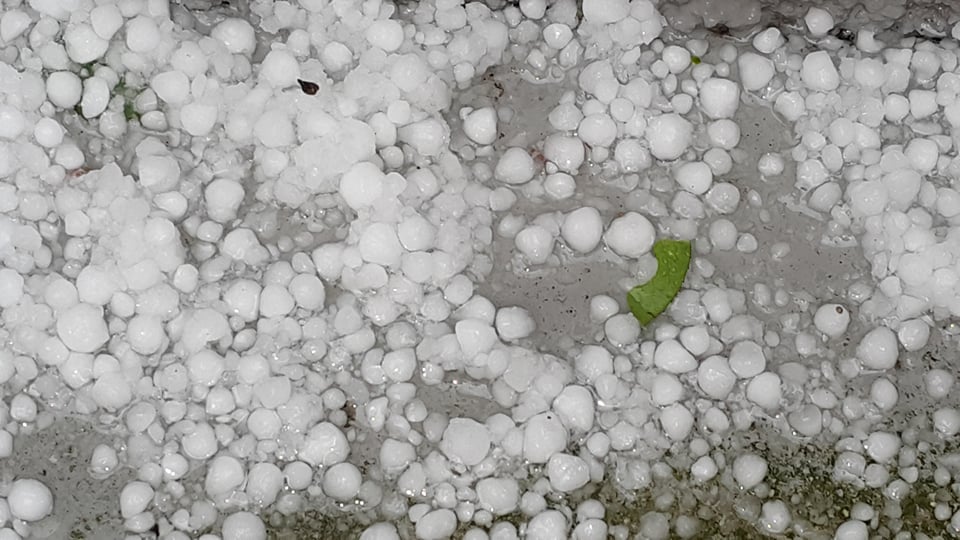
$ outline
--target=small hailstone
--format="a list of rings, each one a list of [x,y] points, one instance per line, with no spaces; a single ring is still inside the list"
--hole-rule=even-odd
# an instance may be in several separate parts
[[[58,335],[63,343],[71,350],[82,353],[91,353],[96,351],[108,341],[110,336],[101,308],[87,303],[79,303],[59,314],[56,327]]]
[[[739,105],[740,95],[739,85],[729,79],[711,78],[706,80],[701,84],[700,93],[701,108],[706,115],[714,119],[733,117]]]
[[[693,463],[690,470],[691,475],[697,482],[705,482],[714,478],[719,471],[719,469],[715,461],[709,456],[702,456]]]
[[[93,29],[99,37],[105,40],[110,40],[113,36],[123,25],[124,20],[120,9],[114,4],[96,6],[90,13],[90,22]]]
[[[49,515],[53,509],[53,494],[45,484],[35,479],[18,479],[11,484],[7,495],[6,502],[9,506],[10,515],[17,519],[25,521],[38,521]]]
[[[619,305],[615,299],[606,295],[598,295],[591,298],[590,303],[590,320],[597,323],[602,323],[619,312]]]
[[[754,36],[752,43],[755,48],[760,52],[764,54],[769,54],[773,52],[784,43],[784,39],[779,29],[774,27],[770,27]]]
[[[765,459],[758,455],[750,453],[746,453],[738,456],[733,463],[733,477],[743,489],[748,490],[756,486],[763,481],[766,476],[768,469],[768,465]]]
[[[820,306],[815,313],[814,318],[814,326],[821,332],[831,338],[836,338],[842,336],[846,331],[850,321],[849,309],[840,304],[831,303]]]
[[[80,24],[76,25],[70,25],[64,33],[64,41],[67,53],[71,60],[79,64],[84,64],[92,62],[101,57],[107,50],[109,45],[109,41],[99,36],[91,26],[87,24]]]
[[[210,32],[210,36],[224,45],[230,53],[248,55],[253,53],[256,47],[256,41],[255,30],[246,20],[238,18],[227,18],[215,26]]]
[[[807,12],[804,18],[805,23],[812,36],[817,37],[825,36],[834,26],[834,18],[828,11],[816,7],[812,7]]]
[[[660,417],[661,426],[668,437],[675,441],[679,441],[683,440],[689,435],[694,423],[694,418],[689,409],[682,404],[678,403],[674,403],[661,410]]]
[[[864,447],[868,456],[875,462],[883,464],[888,462],[897,456],[900,449],[901,443],[900,437],[894,433],[879,431],[871,432],[864,443]]]
[[[815,91],[826,92],[836,90],[840,82],[840,76],[828,52],[824,51],[817,51],[808,54],[804,59],[802,63],[801,76],[804,84],[810,89]]]
[[[765,531],[771,534],[780,534],[784,532],[791,523],[791,516],[789,508],[783,501],[777,500],[763,502],[759,524]]]
[[[495,177],[502,182],[513,185],[526,183],[533,178],[536,170],[536,166],[533,159],[525,149],[517,147],[511,147],[502,154],[494,170]]]
[[[546,463],[552,455],[563,450],[567,443],[567,430],[555,415],[548,413],[542,413],[529,419],[524,429],[523,442],[523,458],[530,463]]]
[[[259,76],[261,80],[265,80],[274,88],[278,89],[287,88],[298,84],[297,81],[301,76],[299,63],[295,57],[289,51],[276,49],[269,52],[260,64]]]
[[[400,22],[393,19],[382,19],[373,22],[367,29],[365,33],[365,37],[370,44],[383,50],[388,53],[393,52],[400,48],[404,40],[404,31]]]
[[[692,142],[693,132],[693,125],[678,114],[670,113],[654,117],[649,120],[646,132],[651,154],[658,159],[666,161],[671,161],[680,157],[687,149]]]
[[[500,338],[507,341],[521,339],[527,337],[532,334],[536,327],[536,323],[528,311],[521,307],[506,307],[498,310],[496,316],[495,327]]]
[[[631,314],[617,314],[606,320],[604,324],[604,333],[610,343],[618,347],[626,347],[638,343],[640,332],[640,327],[636,318]]]
[[[160,42],[160,33],[157,23],[150,17],[144,15],[140,15],[127,22],[125,31],[127,48],[136,53],[149,53],[154,51]]]
[[[567,428],[585,433],[589,432],[593,425],[595,408],[593,395],[585,387],[577,385],[569,385],[562,390],[553,401],[553,409]]]
[[[767,86],[776,74],[776,69],[772,60],[751,52],[745,52],[738,59],[738,63],[741,82],[744,87],[747,91],[756,91],[761,90]]]
[[[482,145],[488,145],[493,143],[497,138],[497,115],[494,107],[484,107],[470,112],[463,120],[463,130],[466,136],[475,143]]]
[[[775,408],[779,405],[781,397],[781,382],[780,378],[777,374],[769,372],[764,372],[751,379],[746,388],[746,395],[747,399],[765,409],[770,410]]]
[[[546,262],[552,253],[555,241],[553,234],[545,228],[538,225],[527,226],[517,234],[514,240],[517,248],[532,264],[542,264]]]
[[[440,448],[449,459],[470,466],[478,465],[486,456],[490,448],[490,435],[486,426],[469,418],[453,418],[448,424],[440,444]]]
[[[674,171],[674,177],[677,183],[685,190],[696,195],[701,195],[707,192],[710,188],[713,182],[713,174],[709,166],[703,162],[690,162],[682,165]]]
[[[30,27],[32,21],[30,15],[19,9],[7,9],[0,18],[0,40],[8,44],[14,40]]]
[[[47,96],[51,103],[58,107],[65,109],[71,109],[80,102],[82,95],[82,80],[75,74],[68,71],[58,71],[50,74],[47,78],[46,89]]]
[[[102,478],[114,472],[119,464],[119,459],[116,451],[110,446],[104,444],[100,444],[94,448],[91,456],[90,465],[90,471],[95,477]]]
[[[603,236],[605,243],[620,256],[631,258],[637,258],[649,252],[655,241],[656,232],[652,224],[647,218],[637,212],[628,212],[613,221]]]
[[[931,370],[924,374],[923,378],[926,392],[928,396],[934,399],[942,399],[949,395],[955,380],[954,376],[946,370],[937,368]]]
[[[603,222],[599,212],[594,207],[582,207],[572,212],[566,216],[561,227],[561,236],[568,246],[579,253],[588,253],[597,247],[601,239],[603,231]]]
[[[834,540],[867,540],[869,537],[869,530],[867,524],[862,521],[851,519],[841,524],[836,530],[834,536]]]
[[[566,538],[567,534],[568,524],[564,514],[556,510],[549,510],[539,512],[529,521],[527,525],[525,538],[529,540],[551,540],[561,538]]]
[[[743,340],[738,342],[732,347],[729,357],[729,366],[736,375],[741,378],[748,378],[753,377],[763,372],[766,367],[766,359],[762,349],[758,344],[752,341]]]
[[[262,520],[257,515],[250,512],[242,511],[233,513],[224,520],[221,529],[221,536],[222,540],[265,540],[267,537],[266,527]]]
[[[400,540],[400,537],[395,526],[392,523],[380,522],[367,527],[360,536],[358,540]]]
[[[796,432],[802,436],[810,437],[815,436],[821,432],[822,426],[822,414],[820,408],[812,404],[808,404],[796,410],[791,412],[786,416],[790,425]]]
[[[347,502],[353,500],[359,493],[362,481],[362,476],[359,470],[356,466],[350,463],[339,463],[326,470],[323,478],[322,485],[324,493],[335,500]]]
[[[672,339],[668,339],[660,343],[657,347],[654,353],[654,364],[659,368],[670,373],[678,374],[688,372],[697,368],[697,362],[693,355],[688,351],[678,342]]]
[[[866,334],[857,346],[857,357],[865,368],[876,370],[883,370],[892,368],[896,363],[898,356],[898,345],[896,336],[893,331],[886,327],[878,327]]]
[[[154,495],[154,490],[148,483],[140,481],[134,481],[127,484],[122,490],[120,494],[120,503],[121,515],[126,519],[145,511],[153,501]]]
[[[383,194],[385,174],[377,166],[369,162],[358,162],[342,175],[340,183],[339,192],[348,205],[355,210],[361,209],[372,205]]]
[[[570,492],[580,488],[587,484],[590,479],[589,465],[582,459],[573,455],[562,453],[557,453],[552,456],[546,465],[547,475],[550,481],[551,486],[556,490],[562,492]]]
[[[932,415],[932,424],[935,430],[943,436],[948,437],[954,437],[960,430],[960,411],[954,408],[942,408],[935,411]]]

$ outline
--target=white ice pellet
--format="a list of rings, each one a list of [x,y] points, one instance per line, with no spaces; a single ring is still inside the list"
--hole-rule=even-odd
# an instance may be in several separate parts
[[[875,370],[886,370],[895,366],[898,356],[898,346],[896,334],[884,325],[870,331],[863,337],[857,347],[856,355],[860,362],[865,368]]]
[[[536,166],[531,156],[525,149],[517,147],[511,147],[504,152],[498,161],[494,171],[495,177],[500,181],[505,183],[514,185],[526,183],[532,179],[536,170]]]
[[[628,212],[612,221],[603,237],[604,242],[615,252],[622,257],[637,258],[649,252],[655,242],[656,232],[652,223],[644,216],[635,212]]]
[[[498,129],[497,124],[498,120],[496,112],[493,107],[484,107],[472,111],[463,118],[463,130],[465,135],[474,142],[481,145],[488,145],[493,143],[497,139],[498,133]]]
[[[102,40],[110,40],[114,35],[123,25],[124,20],[119,8],[115,5],[111,4],[96,6],[90,13],[90,22],[94,31]]]
[[[527,525],[525,538],[529,540],[552,540],[560,538],[565,538],[567,534],[568,524],[564,514],[557,510],[546,510],[538,513],[531,519]]]
[[[548,413],[541,413],[531,418],[526,422],[523,435],[523,458],[531,463],[546,463],[552,455],[563,450],[567,443],[567,431],[563,424],[555,415]]]
[[[834,540],[867,540],[869,537],[869,530],[867,524],[862,521],[851,519],[841,524],[836,530],[834,536]]]
[[[9,44],[30,27],[31,21],[30,15],[19,9],[6,9],[0,18],[0,38],[5,44]]]
[[[726,358],[719,356],[711,356],[700,363],[697,369],[697,383],[701,390],[711,398],[721,400],[725,399],[733,389],[737,381],[737,376],[730,367]]]
[[[10,484],[6,502],[9,507],[9,512],[14,518],[25,521],[38,521],[51,514],[54,505],[53,494],[47,486],[38,480],[32,479],[17,479]]]
[[[56,106],[65,109],[70,109],[80,102],[82,95],[82,80],[75,74],[68,71],[58,71],[50,74],[47,78],[46,91],[48,99]]]
[[[738,64],[741,83],[746,91],[756,91],[761,90],[767,86],[773,78],[776,73],[776,69],[772,60],[752,52],[745,52],[738,57]]]
[[[341,196],[349,206],[355,210],[359,210],[373,204],[383,194],[385,174],[373,163],[363,161],[354,165],[341,177],[339,191]]]
[[[576,456],[564,453],[557,453],[552,456],[547,463],[546,467],[547,475],[550,481],[551,486],[556,490],[562,492],[570,492],[580,488],[587,484],[590,479],[589,467],[584,460]]]
[[[148,483],[140,481],[133,481],[125,485],[120,494],[120,502],[121,516],[125,518],[129,518],[138,514],[146,510],[153,501],[154,494],[154,490]]]
[[[688,372],[697,368],[698,363],[691,353],[684,348],[679,342],[673,339],[669,339],[658,344],[654,354],[654,364],[659,368],[670,373],[678,374]]]
[[[573,211],[565,217],[561,227],[561,236],[568,246],[579,253],[588,253],[597,247],[602,237],[603,231],[603,222],[599,211],[592,207],[584,207]]]
[[[84,64],[92,62],[100,58],[107,50],[109,45],[109,41],[99,36],[91,26],[87,24],[80,24],[76,25],[70,25],[64,33],[64,42],[68,56],[75,62],[79,64]]]
[[[538,225],[532,225],[524,228],[515,236],[514,241],[517,248],[532,264],[542,264],[546,262],[552,253],[554,247],[555,239],[552,233],[545,228]]]
[[[640,326],[636,318],[631,314],[618,314],[608,318],[604,324],[604,333],[609,342],[617,347],[628,347],[637,343],[640,335]]]
[[[832,338],[836,338],[842,336],[846,331],[850,321],[850,317],[849,310],[841,304],[824,304],[818,308],[814,315],[814,325],[819,331]]]
[[[339,463],[326,470],[323,476],[322,486],[325,494],[335,500],[344,502],[353,500],[359,493],[362,481],[362,477],[361,473],[357,467],[350,463]]]
[[[766,476],[768,469],[768,464],[764,458],[756,454],[750,453],[746,453],[738,456],[733,463],[733,476],[742,489],[747,490],[751,489],[763,481]]]
[[[949,395],[956,378],[949,372],[943,369],[936,368],[925,373],[923,378],[925,388],[927,395],[933,399],[942,399]]]
[[[883,431],[874,431],[868,435],[864,443],[864,448],[868,456],[874,461],[881,464],[887,463],[897,456],[902,442],[897,434]]]
[[[804,58],[802,63],[801,76],[803,83],[810,89],[815,91],[826,92],[836,90],[840,82],[840,76],[832,59],[827,51],[817,51],[807,54]]]
[[[735,343],[730,352],[729,357],[729,366],[736,375],[741,378],[748,378],[753,377],[763,372],[766,367],[766,359],[762,348],[756,342],[745,340]]]
[[[824,37],[834,26],[834,19],[828,11],[815,7],[809,9],[804,17],[804,21],[811,35],[815,37]]]
[[[661,426],[665,433],[671,440],[678,441],[684,440],[690,433],[694,424],[694,419],[693,415],[687,407],[679,403],[675,403],[666,407],[660,411],[660,420]]]
[[[650,397],[656,405],[663,406],[678,402],[683,398],[683,384],[675,375],[668,373],[661,373],[654,378],[650,390]]]
[[[770,410],[776,408],[779,404],[781,397],[781,379],[777,374],[770,372],[764,372],[751,379],[746,388],[746,395],[747,399],[765,409]]]
[[[102,78],[94,76],[84,80],[83,85],[84,89],[80,104],[81,112],[85,118],[94,118],[102,114],[107,108],[110,98],[110,89],[107,82]]]
[[[58,335],[63,343],[73,351],[84,353],[91,353],[97,350],[109,340],[110,335],[101,308],[87,303],[79,303],[59,314],[56,326]]]
[[[254,28],[246,20],[239,18],[227,18],[215,26],[210,32],[210,36],[224,45],[230,53],[248,55],[253,53],[256,47],[256,38]]]
[[[774,27],[770,27],[755,35],[752,41],[753,46],[760,52],[764,54],[769,54],[773,52],[784,43],[784,39],[779,29]]]
[[[342,462],[347,458],[350,448],[347,438],[339,428],[330,422],[321,422],[310,429],[307,433],[302,446],[298,450],[297,454],[300,459],[314,466],[320,465],[329,466]]]
[[[365,33],[366,40],[372,45],[379,48],[388,53],[396,51],[403,44],[404,38],[404,31],[400,22],[392,19],[374,21],[367,29]]]
[[[508,341],[526,338],[531,335],[536,328],[536,324],[533,318],[527,310],[521,307],[514,306],[502,308],[497,311],[495,325],[497,333],[502,340]]]
[[[606,113],[595,113],[587,116],[582,119],[577,130],[577,134],[584,142],[592,147],[608,147],[616,140],[617,128],[615,121]]]
[[[733,117],[739,105],[740,95],[739,85],[728,79],[710,78],[702,82],[699,93],[701,108],[706,115],[714,119]]]
[[[687,162],[675,169],[674,174],[674,178],[680,187],[687,191],[696,195],[701,195],[707,192],[711,187],[713,180],[713,174],[710,168],[705,162]]]
[[[649,120],[646,132],[651,154],[658,159],[666,161],[671,161],[680,157],[687,149],[692,142],[693,134],[693,127],[691,123],[676,113],[670,113],[654,117]]]
[[[394,227],[385,223],[373,223],[364,230],[359,239],[358,247],[363,260],[385,266],[395,266],[399,265],[403,252],[403,248],[398,238]]]
[[[562,390],[553,401],[553,409],[567,428],[585,433],[589,432],[593,425],[595,408],[593,395],[585,387],[577,385],[569,385]]]
[[[276,49],[269,52],[260,64],[259,78],[264,80],[274,88],[279,89],[287,88],[298,84],[297,81],[301,76],[299,63],[295,57],[289,52],[285,50]]]
[[[455,332],[456,338],[462,352],[466,358],[471,359],[480,354],[489,352],[497,342],[498,337],[494,328],[485,321],[477,318],[465,318],[455,324]]]
[[[160,34],[158,26],[152,18],[145,15],[140,15],[127,22],[125,31],[127,48],[136,53],[146,53],[154,51],[160,41]]]
[[[201,137],[208,135],[215,125],[218,117],[219,111],[218,106],[193,102],[185,105],[181,110],[181,125],[184,131],[193,136]]]
[[[222,540],[264,540],[268,537],[266,527],[262,520],[257,515],[250,512],[240,511],[232,514],[224,519],[221,529],[221,534]]]

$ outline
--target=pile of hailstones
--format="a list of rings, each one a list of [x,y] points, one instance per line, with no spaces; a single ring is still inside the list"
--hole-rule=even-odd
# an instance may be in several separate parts
[[[930,319],[960,314],[960,246],[950,228],[960,215],[960,191],[932,180],[957,170],[948,129],[960,124],[956,39],[888,46],[863,29],[848,43],[835,36],[833,17],[821,8],[808,10],[805,37],[765,28],[741,47],[695,39],[669,45],[658,39],[667,22],[650,0],[524,0],[499,10],[448,0],[426,1],[403,10],[384,2],[253,1],[249,7],[262,35],[286,36],[267,45],[247,20],[223,16],[209,31],[187,11],[164,0],[29,0],[0,14],[0,308],[3,316],[0,382],[6,386],[0,456],[11,457],[16,434],[51,424],[60,409],[91,415],[127,428],[122,447],[102,443],[92,451],[90,473],[103,478],[125,465],[135,472],[120,494],[120,511],[130,535],[156,530],[173,540],[218,527],[224,540],[266,538],[258,508],[296,514],[307,495],[377,509],[383,521],[365,529],[365,540],[398,538],[395,522],[407,518],[421,539],[446,538],[464,524],[467,538],[561,538],[627,537],[627,528],[605,523],[603,504],[590,498],[572,511],[547,497],[603,481],[609,464],[640,447],[659,456],[672,445],[692,455],[689,474],[696,482],[710,482],[726,467],[735,486],[763,494],[768,465],[762,456],[710,452],[726,431],[750,427],[753,413],[777,415],[783,382],[763,352],[780,338],[745,313],[744,293],[720,288],[683,291],[672,323],[658,326],[656,340],[640,343],[640,327],[609,295],[592,298],[589,315],[610,346],[587,345],[571,353],[572,363],[516,345],[535,331],[532,315],[520,307],[497,307],[474,290],[476,279],[490,274],[493,233],[511,240],[524,265],[559,265],[558,253],[585,257],[600,250],[649,274],[656,237],[696,238],[700,223],[710,220],[700,251],[758,251],[757,239],[725,217],[740,205],[740,189],[719,179],[733,167],[741,134],[734,118],[744,93],[767,102],[796,128],[796,208],[827,223],[828,242],[858,237],[879,285],[850,291],[863,315],[885,321],[861,340],[854,357],[823,373],[829,379],[890,370],[903,350],[919,351],[930,339]],[[445,114],[454,96],[490,67],[512,62],[543,76],[578,69],[578,90],[566,93],[547,119],[553,131],[539,145],[542,164],[524,147],[494,153],[492,145],[518,112],[489,106],[458,111],[469,151],[452,152]],[[880,427],[859,428],[836,462],[836,477],[902,495],[917,478],[917,446]],[[565,200],[577,194],[576,176],[587,162],[610,165],[623,174],[629,189],[647,189],[648,206],[606,222],[597,208],[493,222],[522,198]],[[896,405],[896,386],[882,376],[864,399],[817,387],[787,419],[799,434],[842,433],[845,425]],[[441,384],[450,371],[488,382],[493,401],[512,412],[480,421],[430,411],[417,386]],[[1,487],[0,539],[29,537],[34,523],[57,518],[50,488],[24,476]],[[829,303],[814,310],[811,330],[796,333],[797,352],[810,357],[847,333],[850,308]],[[696,536],[698,518],[656,511],[639,520],[644,537]],[[697,0],[664,9],[674,27],[687,30],[721,6]],[[789,530],[792,517],[785,501],[766,500],[756,522],[771,534]],[[241,211],[253,202],[294,208],[316,218],[290,234],[276,214]],[[838,539],[865,539],[876,510],[860,504],[836,532]],[[670,469],[633,460],[616,481],[640,489]],[[350,454],[374,434],[381,439],[376,474],[365,479]],[[933,425],[946,437],[960,432],[960,411],[944,407],[933,414]],[[948,396],[954,377],[933,369],[924,378],[931,397]],[[717,406],[692,411],[689,393],[720,402],[743,395],[732,417]],[[641,173],[659,163],[678,161],[665,184],[641,185]],[[523,490],[510,463],[544,464],[542,477]],[[754,25],[759,11],[754,5],[724,14],[729,27]],[[765,178],[784,172],[784,157],[767,153],[755,164]],[[906,144],[884,143],[881,127],[900,124],[915,134]],[[655,383],[647,390],[636,383],[634,360],[650,367]],[[940,502],[935,515],[960,531],[960,516]],[[709,278],[711,265],[701,257],[691,279]],[[185,480],[195,470],[203,471],[202,495]],[[497,517],[519,511],[529,519],[520,526]],[[951,472],[938,468],[935,481],[947,486]],[[566,453],[572,436],[582,443],[577,454]],[[767,300],[785,305],[783,290]]]

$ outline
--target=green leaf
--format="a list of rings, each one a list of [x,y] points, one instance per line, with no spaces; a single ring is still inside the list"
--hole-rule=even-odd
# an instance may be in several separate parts
[[[631,311],[641,324],[645,326],[664,311],[680,291],[689,267],[692,253],[692,247],[690,241],[682,240],[663,239],[656,242],[653,248],[653,253],[658,262],[657,272],[651,280],[630,290],[627,296],[627,302]]]
[[[697,65],[701,63],[701,58],[695,55],[691,55],[691,62],[692,64]]]

